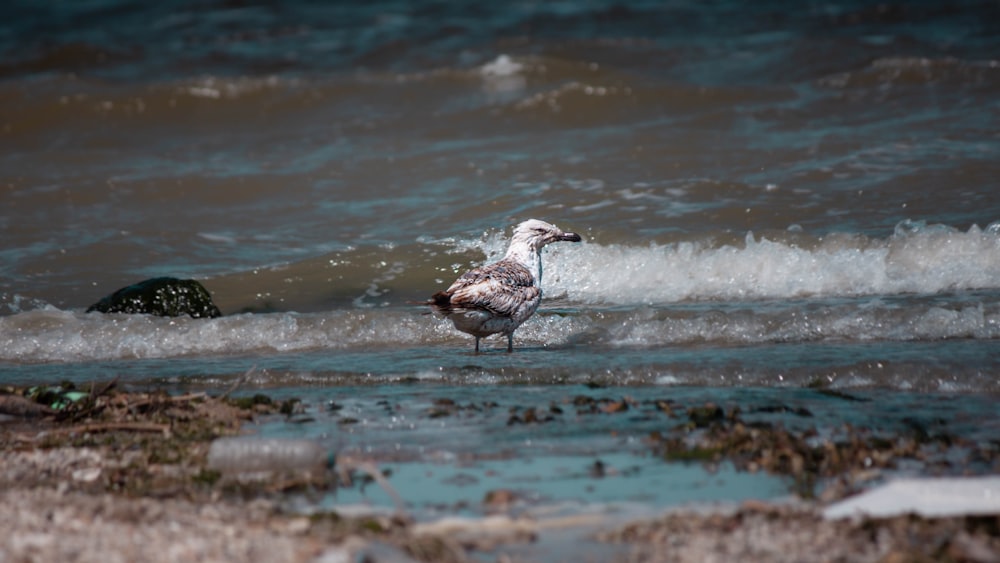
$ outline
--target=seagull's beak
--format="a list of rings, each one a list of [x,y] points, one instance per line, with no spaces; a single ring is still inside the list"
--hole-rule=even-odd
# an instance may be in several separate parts
[[[562,232],[557,238],[557,240],[561,241],[576,242],[580,242],[583,238],[578,234],[570,232]]]

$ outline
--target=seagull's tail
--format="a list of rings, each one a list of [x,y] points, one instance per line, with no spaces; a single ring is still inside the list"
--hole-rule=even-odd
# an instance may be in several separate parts
[[[451,294],[445,291],[439,291],[433,295],[428,303],[436,313],[446,316],[454,311],[451,301]]]
[[[444,291],[439,291],[433,295],[429,300],[423,301],[408,301],[409,304],[432,307],[432,311],[425,312],[424,314],[431,314],[435,313],[446,316],[452,312],[453,308],[451,302],[451,295]]]

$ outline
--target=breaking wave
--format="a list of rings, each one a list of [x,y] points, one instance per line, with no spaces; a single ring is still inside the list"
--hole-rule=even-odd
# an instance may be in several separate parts
[[[862,342],[1000,338],[1000,229],[996,223],[983,230],[974,226],[963,232],[947,226],[904,222],[885,240],[853,235],[831,235],[810,240],[795,234],[771,237],[747,235],[741,243],[681,242],[638,247],[620,244],[554,245],[546,251],[543,285],[547,293],[540,312],[519,330],[515,339],[522,346],[572,346],[582,344],[613,348],[708,344],[729,345],[830,340]],[[492,232],[479,241],[447,241],[450,252],[429,252],[405,262],[412,249],[389,249],[394,276],[366,268],[367,277],[355,276],[360,294],[377,296],[377,306],[356,298],[330,311],[245,313],[210,319],[86,314],[79,310],[61,310],[50,306],[24,310],[29,300],[16,296],[7,301],[14,314],[0,317],[0,362],[60,362],[296,352],[314,350],[374,350],[426,346],[468,346],[468,338],[411,301],[469,264],[449,264],[465,254],[482,251],[489,262],[505,249],[504,234]],[[308,267],[349,267],[352,261],[312,260]],[[299,266],[290,265],[280,271],[286,279],[296,277]]]
[[[661,304],[685,301],[844,297],[937,292],[1000,287],[1000,223],[994,223],[984,230],[975,225],[965,232],[943,225],[929,225],[908,221],[898,225],[893,235],[883,240],[848,234],[835,234],[811,240],[790,233],[774,239],[747,234],[743,244],[714,245],[700,241],[643,247],[586,245],[553,247],[546,263],[546,287],[550,296],[557,294],[574,301],[591,304]]]

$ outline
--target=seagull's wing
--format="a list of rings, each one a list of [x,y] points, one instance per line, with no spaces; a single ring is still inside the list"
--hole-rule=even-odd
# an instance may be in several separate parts
[[[446,290],[432,296],[432,303],[443,312],[451,312],[455,310],[479,309],[506,316],[512,315],[526,302],[538,299],[540,295],[540,288],[535,285],[535,281],[531,273],[524,265],[511,261],[502,260],[495,263],[471,270],[460,277]]]

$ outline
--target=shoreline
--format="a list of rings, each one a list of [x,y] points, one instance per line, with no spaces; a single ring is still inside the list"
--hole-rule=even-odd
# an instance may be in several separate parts
[[[317,509],[307,514],[290,508],[289,498],[358,485],[366,476],[354,466],[335,471],[287,471],[251,480],[210,470],[205,458],[215,438],[239,435],[251,419],[295,414],[300,407],[294,400],[279,402],[260,394],[235,398],[197,393],[172,396],[162,392],[119,392],[113,383],[76,394],[76,403],[8,418],[0,426],[3,461],[0,471],[0,523],[9,533],[0,548],[0,560],[155,561],[181,560],[302,561],[549,561],[553,560],[676,561],[744,560],[803,561],[897,561],[930,560],[995,561],[1000,555],[1000,513],[926,518],[908,514],[877,518],[823,519],[822,508],[857,492],[853,486],[827,487],[819,500],[772,501],[750,500],[724,507],[680,507],[635,519],[599,512],[549,514],[525,509],[511,491],[497,490],[484,500],[484,514],[474,517],[445,516],[417,520],[401,511]],[[757,453],[745,457],[744,471],[781,472],[796,482],[812,482],[802,475],[819,467],[845,475],[855,472],[849,464],[804,464],[777,454],[762,457],[757,450],[770,451],[780,442],[807,458],[790,429],[751,428],[768,440],[755,446],[737,412],[722,414],[707,406],[683,410],[683,404],[673,404],[671,417],[687,421],[682,426],[707,428],[703,442],[684,450],[665,433],[653,445],[670,450],[663,458],[705,463],[752,449]],[[870,457],[909,455],[902,438],[864,444]],[[599,417],[641,408],[641,401],[583,404]],[[427,417],[458,415],[458,405],[440,402]],[[27,389],[7,389],[3,397],[30,410],[22,399]],[[517,423],[526,424],[523,410]]]

